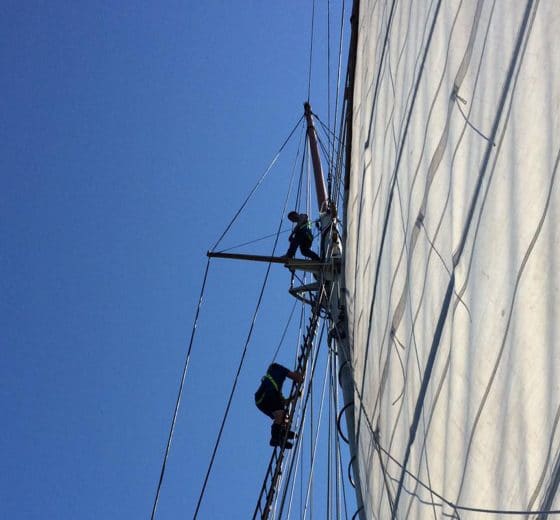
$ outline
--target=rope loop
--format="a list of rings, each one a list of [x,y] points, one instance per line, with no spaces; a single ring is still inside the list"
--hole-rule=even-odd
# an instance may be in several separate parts
[[[340,411],[337,420],[337,429],[339,434],[346,444],[349,444],[349,440],[344,434],[342,431],[340,422],[343,414],[346,410],[349,407],[354,405],[354,401],[349,401]]]

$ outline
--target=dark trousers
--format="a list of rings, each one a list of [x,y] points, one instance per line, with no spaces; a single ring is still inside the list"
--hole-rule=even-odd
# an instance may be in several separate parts
[[[301,233],[296,232],[290,239],[290,245],[286,257],[293,258],[295,254],[298,246],[303,256],[311,259],[315,261],[320,261],[320,257],[314,252],[310,248],[313,241],[308,238],[307,234]]]

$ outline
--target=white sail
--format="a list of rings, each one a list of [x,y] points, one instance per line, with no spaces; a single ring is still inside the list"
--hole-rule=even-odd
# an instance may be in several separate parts
[[[559,183],[557,178],[560,148],[560,3],[555,1],[497,1],[483,0],[406,2],[359,0],[351,122],[352,138],[345,218],[345,260],[346,305],[354,391],[354,429],[364,518],[510,518],[511,512],[560,510],[557,488],[560,480],[560,288]],[[529,518],[548,518],[546,512]]]

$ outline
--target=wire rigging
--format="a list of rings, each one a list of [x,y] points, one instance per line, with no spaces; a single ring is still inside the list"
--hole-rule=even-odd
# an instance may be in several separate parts
[[[339,37],[338,63],[337,72],[335,103],[334,117],[333,128],[337,128],[337,121],[339,104],[340,87],[342,64],[342,48],[344,31],[345,23],[345,0],[343,0],[341,10],[340,30]],[[332,152],[332,157],[335,158],[335,147],[333,141]],[[329,187],[329,194],[331,190]]]
[[[443,503],[447,505],[455,511],[464,511],[497,515],[521,516],[540,515],[546,514],[553,515],[560,515],[560,510],[556,509],[542,510],[530,510],[496,509],[463,505],[457,504],[443,496],[421,480],[409,470],[396,458],[386,449],[380,443],[378,431],[373,425],[364,404],[364,400],[360,392],[359,386],[355,379],[353,372],[350,372],[353,389],[357,396],[361,414],[364,418],[366,428],[372,439],[375,449],[382,453],[392,462],[402,469],[403,472],[420,486]],[[400,480],[391,476],[387,474],[388,478],[397,483]]]
[[[329,378],[329,390],[331,399],[329,399],[328,420],[327,455],[327,512],[326,517],[331,518],[332,498],[331,492],[332,484],[332,467],[333,463],[332,456],[332,442],[333,444],[332,435],[333,432],[332,425],[334,394],[332,387],[332,383],[333,365],[336,361],[332,358],[332,350],[330,347],[330,342],[327,341],[328,348],[329,368],[328,372]]]
[[[315,354],[313,358],[311,374],[306,378],[303,403],[300,403],[298,416],[300,419],[297,435],[297,446],[303,444],[303,430],[307,421],[307,409],[312,393],[312,382],[316,370],[318,358],[317,353],[321,345],[326,323],[323,322],[319,338],[314,347]],[[288,475],[285,481],[283,496],[280,505],[280,511],[278,517],[281,519],[285,503],[287,491],[287,487],[292,478],[292,476],[296,459],[292,456],[289,465]],[[279,489],[282,485],[280,483]]]
[[[236,373],[231,391],[213,450],[208,468],[204,480],[193,518],[196,519],[198,515],[209,478],[214,462],[228,416],[231,405],[238,382],[239,377],[245,358],[255,325],[257,316],[264,294],[267,284],[272,263],[268,263],[267,269],[258,299],[257,304],[251,322],[248,334]]]
[[[308,81],[308,86],[307,101],[309,102],[310,98],[311,86],[312,70],[313,48],[314,33],[315,15],[315,0],[313,0],[312,7],[311,27],[310,44],[309,62]]]
[[[303,451],[303,443],[299,442],[296,447],[296,453],[291,459],[287,482],[292,482],[288,506],[287,518],[291,518],[291,512],[297,480],[298,470],[302,463],[301,459]],[[281,502],[281,514],[285,504],[286,496],[288,489],[288,484],[284,488],[283,498]],[[300,511],[301,509],[301,505],[303,494],[303,480],[300,478]],[[303,422],[299,431],[300,436],[304,436],[305,426],[305,422]],[[292,477],[293,466],[295,461],[295,472]],[[295,422],[299,422],[300,418],[298,415],[298,420]],[[299,413],[301,414],[301,409]]]
[[[217,452],[228,416],[238,382],[239,377],[253,332],[257,317],[264,295],[271,269],[272,263],[269,262],[254,312],[252,318],[248,333],[237,370],[221,424],[201,490],[193,518],[196,518],[200,509],[207,485]],[[294,178],[295,169],[291,176],[282,212],[278,226],[277,235],[272,249],[271,256],[274,256],[277,247],[284,215],[285,215],[288,202]],[[288,136],[291,137],[297,127],[297,125]],[[280,148],[283,149],[289,139],[289,137]],[[277,153],[275,160],[279,157]],[[301,117],[298,125],[302,121]],[[235,218],[240,213],[240,209]],[[271,165],[267,171],[271,169]]]
[[[221,242],[241,213],[253,195],[269,173],[287,144],[300,124],[305,117],[302,115],[297,122],[279,149],[271,162],[243,202],[241,206],[211,249],[214,252]]]
[[[330,125],[331,119],[331,90],[330,86],[331,82],[330,71],[331,66],[330,47],[331,42],[330,29],[330,0],[328,0],[327,5],[327,120]],[[328,174],[327,177],[327,192],[331,193],[332,173],[331,164],[329,160]]]
[[[336,395],[336,384],[333,366],[336,361],[336,353],[329,348],[321,399],[321,407],[317,424],[317,428],[311,435],[312,441],[310,447],[310,471],[306,488],[305,499],[300,506],[304,519],[308,513],[312,513],[311,491],[317,452],[319,445],[318,441],[323,420],[324,400],[326,395],[326,384],[327,380],[332,384],[329,393]],[[305,412],[299,428],[298,443],[296,447],[296,453],[292,455],[287,476],[284,484],[279,484],[279,489],[283,486],[284,490],[277,495],[277,500],[274,510],[280,514],[276,518],[282,518],[289,486],[291,490],[288,508],[288,518],[291,510],[298,470],[298,466],[302,464],[301,451],[303,437],[302,433],[307,422],[311,421],[312,407],[309,413]],[[310,377],[306,378],[306,386],[303,410],[308,409],[308,403],[312,401],[312,383],[319,358],[317,354],[322,342],[326,322],[324,322],[319,340],[316,345],[312,359],[313,370]],[[327,443],[327,450],[334,450],[335,454],[337,479],[342,475],[342,458],[340,454],[340,444],[336,435],[336,443]],[[334,501],[331,496],[333,486],[328,485],[326,489],[327,493],[327,502]],[[343,497],[346,517],[348,517],[347,510],[345,492],[342,486]],[[336,500],[336,512],[340,511],[337,493]],[[323,287],[319,292],[325,292]],[[329,429],[331,421],[329,418]],[[296,418],[295,423],[299,423]],[[282,499],[279,498],[282,493]],[[333,290],[331,287],[331,295]]]
[[[313,480],[316,456],[319,436],[321,429],[321,421],[324,405],[328,375],[331,361],[330,356],[327,359],[327,365],[323,382],[322,392],[320,402],[319,416],[317,420],[317,428],[312,445],[313,447],[311,455],[310,473],[309,477],[303,517],[305,520],[311,493],[311,488]]]
[[[302,464],[303,448],[303,442],[298,442],[296,448],[296,454],[291,457],[289,464],[289,469],[281,501],[278,494],[276,502],[280,501],[280,512],[279,517],[281,518],[285,504],[289,483],[292,482],[290,489],[290,496],[288,504],[288,510],[287,517],[290,517],[293,499],[297,478],[298,470]],[[303,439],[306,424],[305,417],[305,407],[300,406],[297,413],[296,424],[300,424],[298,431],[298,439]],[[303,494],[303,479],[300,479],[300,510],[301,510]],[[306,389],[309,383],[306,382]]]
[[[194,519],[198,515],[226,422],[242,368],[255,325],[257,315],[263,299],[270,272],[271,264],[268,266],[254,312],[228,401],[209,464],[196,508]],[[315,444],[312,443],[311,466],[304,506],[304,519],[308,509],[312,513],[310,501],[313,478],[313,472],[317,450],[317,440],[319,436],[327,380],[330,373],[331,389],[336,408],[335,392],[332,388],[334,356],[328,355],[319,416],[315,438]],[[302,115],[270,164],[244,201],[212,248],[215,251],[248,203],[250,199],[273,167],[282,151],[303,119]],[[324,154],[328,162],[329,195],[331,193],[332,177],[335,166],[334,153],[335,146],[338,140],[332,131],[326,127],[328,142],[327,146],[319,141]],[[296,206],[299,210],[303,195],[304,170],[307,157],[308,169],[306,195],[306,211],[309,212],[311,192],[310,188],[309,161],[305,148],[302,157],[299,182],[296,198]],[[313,48],[315,33],[315,0],[312,8],[309,62],[308,91],[307,99],[310,99],[313,62]],[[338,490],[338,476],[342,474],[342,468],[338,435],[332,443],[329,436],[328,450],[334,449],[335,453],[333,465],[337,466],[336,489]],[[328,93],[328,120],[331,121],[330,60],[330,41],[331,37],[330,28],[330,0],[329,0],[327,17],[328,31]],[[338,62],[337,89],[334,119],[336,127],[337,118],[342,46],[343,20],[341,23]],[[305,402],[302,409],[304,414],[309,400],[312,402],[312,379],[317,363],[317,356],[314,357],[312,375],[308,384]],[[296,308],[296,301],[273,357],[274,361],[282,345]],[[274,235],[269,235],[263,238],[252,241],[224,250],[224,252],[239,247],[257,242],[269,238]],[[280,233],[286,232],[281,230],[279,225],[272,252],[273,256],[277,246]],[[330,497],[332,487],[329,481],[327,492]],[[284,493],[280,511],[282,511],[286,497]],[[339,510],[337,490],[336,507],[337,515]],[[288,198],[287,196],[282,216],[285,214]],[[298,436],[298,449],[302,446]],[[315,345],[318,351],[321,340]],[[329,146],[333,151],[329,157]],[[305,423],[305,417],[301,424],[300,429]],[[344,17],[344,3],[341,11]],[[302,306],[302,317],[304,314],[304,306]],[[292,456],[292,465],[296,458]],[[313,414],[312,405],[309,413]],[[335,137],[330,139],[329,134]],[[321,337],[324,330],[324,323]],[[344,485],[342,491],[344,495]]]
[[[204,296],[210,263],[210,258],[208,258],[203,278],[203,281],[193,324],[188,348],[177,396],[175,407],[172,419],[167,443],[154,501],[151,515],[151,519],[154,520],[157,508],[161,489],[165,473],[166,466],[174,433],[185,382],[187,373],[192,349],[197,328],[198,320]]]
[[[295,299],[288,319],[288,320],[284,329],[279,343],[276,349],[272,358],[272,363],[274,363],[281,347],[283,343],[290,324],[296,308],[298,301],[296,300]]]
[[[204,273],[203,280],[179,387],[157,488],[150,519],[155,520],[160,495],[184,389],[208,277],[210,264],[209,258]],[[240,375],[254,330],[259,309],[262,303],[269,278],[271,265],[269,262],[256,305],[228,400],[193,517],[197,519],[227,420]],[[317,428],[315,434],[315,442],[311,444],[310,472],[305,499],[304,518],[311,509],[312,484],[325,397],[327,378],[330,382],[333,399],[335,394],[332,388],[334,358],[329,354],[327,361]],[[233,217],[212,247],[212,252],[217,249],[253,196],[269,174],[303,119],[303,114],[297,122],[255,185],[250,191]],[[315,355],[312,359],[312,370],[307,389],[305,401],[299,409],[303,416],[299,432],[303,431],[307,406],[310,401],[311,430],[313,434],[312,414],[313,414],[312,380],[317,364],[319,350],[325,327],[324,322],[319,341],[315,347]],[[296,199],[298,209],[303,198],[305,164],[307,159],[308,171],[306,193],[306,210],[309,214],[311,194],[309,168],[309,158],[304,147],[301,164],[300,177]],[[328,35],[327,58],[327,76],[328,120],[330,124],[331,117],[330,64],[331,17],[329,0],[327,10],[327,31]],[[307,101],[311,94],[316,7],[313,0],[311,23]],[[319,141],[328,163],[329,195],[331,191],[331,183],[334,166],[334,150],[337,139],[333,132],[321,122],[327,132],[327,136],[332,135],[334,139],[327,138],[333,150],[331,157],[323,144]],[[277,233],[222,250],[224,252],[276,236],[272,252],[274,256],[280,235],[288,230],[281,230],[282,218]],[[336,127],[341,61],[343,25],[342,20],[340,34],[338,62],[338,73],[334,119]],[[334,456],[334,465],[341,461],[338,437],[331,443],[331,425],[329,420],[329,434],[328,451],[332,449],[331,444],[337,452]],[[278,346],[273,357],[274,362],[283,343],[296,308],[297,300],[292,309]],[[284,218],[295,171],[295,165],[282,214]],[[302,449],[303,445],[298,436],[298,449]],[[330,480],[327,489],[329,497],[331,493]],[[286,491],[282,499],[281,512],[284,505]],[[305,314],[305,306],[302,306],[302,318]],[[335,472],[341,475],[341,465]],[[297,459],[293,455],[291,465]],[[329,461],[329,473],[332,467]],[[344,1],[342,11],[344,16]]]
[[[279,233],[275,232],[259,238],[230,247],[219,251],[214,251],[217,253],[223,253],[231,251],[245,246],[254,244],[276,236]],[[279,234],[283,234],[288,233],[291,229],[282,229]]]

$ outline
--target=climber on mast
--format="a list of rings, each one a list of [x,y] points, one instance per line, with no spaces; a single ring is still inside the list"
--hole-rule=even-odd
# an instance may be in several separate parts
[[[290,246],[285,256],[288,258],[293,258],[299,246],[302,255],[315,261],[320,262],[320,257],[315,252],[310,249],[313,241],[312,225],[306,213],[299,213],[295,211],[291,211],[288,215],[288,219],[295,224],[296,224],[289,238]]]
[[[312,350],[318,325],[323,309],[327,308],[327,295],[334,279],[340,274],[340,260],[341,252],[336,231],[336,205],[330,200],[325,186],[319,152],[318,141],[313,122],[311,107],[307,101],[304,106],[310,154],[312,159],[321,232],[320,255],[310,252],[313,237],[308,217],[292,211],[287,217],[296,224],[290,239],[290,247],[286,256],[290,258],[285,265],[293,272],[294,267],[311,273],[315,276],[316,282],[298,287],[290,287],[290,293],[313,308],[308,329],[298,359],[297,368],[302,370],[291,374],[295,384],[292,392],[296,394],[293,399],[299,396],[300,387],[308,360]],[[271,516],[275,499],[279,494],[283,473],[284,449],[273,451],[254,514],[253,520],[259,517],[263,520],[268,520]],[[286,417],[285,404],[280,392],[276,394],[280,399],[280,406],[265,407],[265,390],[261,387],[268,385],[266,375],[255,397],[256,406],[264,413],[273,419],[271,445],[291,449],[293,445],[287,439],[293,438],[293,433],[288,431],[294,416]],[[300,224],[309,230],[309,235],[303,239],[303,249],[296,234]],[[298,247],[312,261],[292,259]],[[267,376],[272,374],[274,364],[270,366]],[[294,414],[291,406],[288,410]],[[282,367],[288,377],[287,370]],[[271,258],[270,262],[278,260]]]
[[[284,438],[294,439],[294,432],[287,431],[286,424],[286,412],[285,408],[289,401],[288,399],[284,398],[281,391],[283,383],[286,377],[297,383],[302,383],[304,375],[300,372],[293,372],[281,365],[273,362],[268,368],[265,376],[261,379],[261,383],[255,394],[255,403],[258,409],[263,413],[273,419],[273,423],[271,427],[271,434],[270,445],[274,447],[282,445]],[[289,449],[292,448],[292,443],[285,441],[285,448]]]

